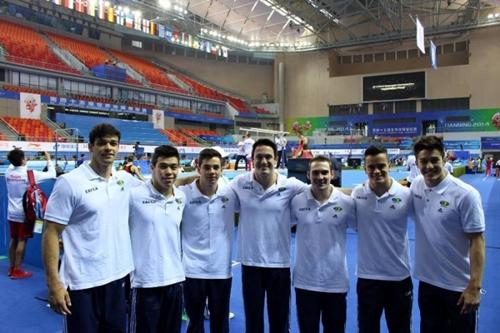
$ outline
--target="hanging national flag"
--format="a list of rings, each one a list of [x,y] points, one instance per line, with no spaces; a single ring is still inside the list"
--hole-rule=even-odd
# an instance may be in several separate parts
[[[431,64],[432,68],[436,70],[438,68],[437,59],[437,49],[433,41],[430,41],[430,56]]]
[[[424,28],[423,26],[417,17],[416,20],[416,42],[417,46],[422,53],[425,54],[426,52],[425,53]]]

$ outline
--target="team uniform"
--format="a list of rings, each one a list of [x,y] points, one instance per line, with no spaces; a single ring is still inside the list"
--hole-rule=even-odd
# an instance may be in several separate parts
[[[12,166],[6,170],[5,177],[7,188],[8,206],[7,217],[10,227],[10,234],[11,238],[20,239],[32,238],[33,234],[32,226],[27,228],[25,223],[25,215],[23,207],[23,196],[29,185],[27,173],[28,169],[27,166],[20,166],[16,167]],[[47,172],[42,172],[33,170],[35,181],[38,184],[48,180],[56,178],[56,171],[51,161],[47,161]]]
[[[234,193],[229,187],[219,186],[217,192],[210,197],[201,193],[196,181],[188,185],[179,187],[186,196],[186,207],[184,211],[181,230],[183,254],[183,263],[186,276],[186,281],[184,285],[184,296],[186,312],[189,318],[187,332],[204,332],[204,307],[208,296],[208,308],[210,312],[210,332],[229,332],[229,304],[232,278],[231,261],[231,251],[234,228],[234,215],[236,207],[236,197]]]
[[[431,188],[427,187],[422,176],[418,177],[411,186],[414,206],[416,227],[415,232],[415,258],[414,277],[420,280],[419,293],[419,304],[421,315],[421,332],[449,331],[456,332],[474,332],[476,323],[476,311],[461,315],[457,303],[460,296],[468,284],[470,278],[469,241],[465,234],[483,232],[485,228],[484,214],[479,193],[471,186],[448,174],[444,180],[436,186]]]
[[[104,331],[125,332],[126,326],[125,278],[133,269],[133,263],[128,221],[129,213],[129,195],[131,188],[142,183],[126,173],[114,173],[108,180],[96,174],[87,162],[78,168],[58,178],[48,202],[45,219],[65,226],[62,236],[64,250],[60,270],[60,281],[67,287],[72,302],[71,315],[65,317],[67,328],[70,332],[91,332]]]
[[[181,258],[180,224],[186,200],[183,192],[174,188],[174,194],[168,198],[155,189],[151,180],[134,189],[130,197],[130,217],[129,222],[135,268],[131,275],[132,298],[131,305],[130,332],[180,332],[181,326],[182,304],[182,283],[185,279]]]
[[[408,216],[412,214],[413,208],[410,190],[392,179],[392,184],[388,191],[379,197],[371,189],[368,181],[355,187],[351,195],[355,202],[356,210],[356,226],[358,234],[357,251],[357,270],[358,322],[359,332],[380,332],[380,318],[384,310],[388,328],[390,332],[411,332],[412,292],[413,288],[411,278],[408,248],[407,223]]]
[[[290,268],[290,240],[291,236],[290,203],[292,198],[297,194],[307,189],[307,185],[294,178],[288,178],[278,173],[276,183],[266,190],[254,179],[254,174],[251,172],[237,177],[229,184],[238,197],[240,215],[238,229],[238,257],[242,265],[242,283],[246,320],[246,332],[263,332],[263,316],[264,300],[266,292],[270,327],[270,332],[287,332],[289,324]]]
[[[292,200],[291,209],[292,223],[297,225],[296,238],[296,260],[293,275],[293,284],[295,288],[298,320],[301,332],[320,332],[319,323],[321,317],[324,332],[344,332],[346,317],[346,296],[349,287],[346,254],[346,229],[355,225],[354,203],[351,198],[334,188],[327,202],[320,204],[314,197],[310,189],[298,195]]]

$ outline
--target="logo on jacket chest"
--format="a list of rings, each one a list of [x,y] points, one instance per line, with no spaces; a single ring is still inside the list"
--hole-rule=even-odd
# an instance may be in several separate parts
[[[97,186],[93,186],[93,187],[86,189],[85,192],[87,194],[93,192],[98,191],[99,188]]]

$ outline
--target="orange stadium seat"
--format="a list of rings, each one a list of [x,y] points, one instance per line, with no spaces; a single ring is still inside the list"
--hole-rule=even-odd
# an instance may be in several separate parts
[[[7,60],[20,64],[46,68],[47,69],[66,72],[79,75],[78,71],[68,66],[53,53],[45,40],[37,33],[33,30],[13,23],[0,20],[0,43],[8,53]]]
[[[151,83],[153,88],[157,89],[186,94],[187,92],[183,89],[178,86],[172,81],[168,78],[165,72],[161,69],[148,62],[134,56],[130,55],[114,50],[110,50],[114,57],[115,57],[122,62],[127,64],[136,70],[146,78]]]
[[[190,137],[184,134],[181,130],[169,129],[164,129],[160,130],[161,133],[168,137],[169,141],[175,144],[175,145],[190,146],[199,146],[199,144]]]
[[[28,119],[9,117],[4,117],[0,118],[5,122],[19,135],[24,137],[26,141],[45,141],[47,142],[54,141],[56,136],[54,132],[44,123],[38,119]]]
[[[57,92],[55,91],[50,90],[36,89],[27,87],[19,86],[9,85],[5,84],[7,85],[3,85],[3,89],[7,91],[18,92],[24,92],[38,94],[48,96],[57,96]]]
[[[195,93],[202,97],[219,100],[223,100],[224,101],[226,100],[226,96],[213,89],[206,87],[183,75],[176,73],[175,76],[191,87]]]
[[[105,64],[109,62],[110,58],[109,54],[102,50],[98,47],[92,44],[62,36],[51,33],[48,33],[48,36],[60,47],[68,51],[83,63],[86,67],[90,69],[96,66]],[[140,82],[132,78],[127,75],[125,81],[127,83],[142,86]]]

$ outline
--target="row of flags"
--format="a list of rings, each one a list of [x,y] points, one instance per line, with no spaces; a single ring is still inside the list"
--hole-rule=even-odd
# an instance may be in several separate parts
[[[105,0],[46,0],[61,6],[116,24],[132,29],[138,30],[148,34],[153,35],[172,43],[192,48],[222,57],[227,58],[229,49],[216,43],[193,36],[184,32],[174,31],[168,27],[146,19],[142,18],[140,12],[136,11],[129,11],[119,10],[112,4]]]

